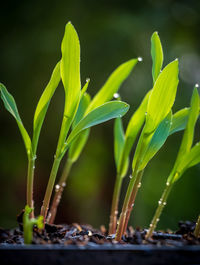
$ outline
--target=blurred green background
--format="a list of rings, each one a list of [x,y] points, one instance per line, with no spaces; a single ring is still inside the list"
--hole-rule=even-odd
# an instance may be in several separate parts
[[[184,1],[161,1],[157,0],[141,1],[76,0],[72,1],[5,1],[1,5],[0,28],[0,80],[14,96],[22,119],[26,128],[31,134],[33,115],[38,100],[50,77],[52,69],[61,56],[60,47],[65,25],[70,19],[79,33],[81,48],[81,75],[83,84],[86,78],[90,76],[91,80],[88,91],[93,95],[98,91],[112,71],[121,63],[131,58],[142,56],[144,61],[137,65],[133,72],[120,89],[120,94],[123,100],[131,104],[130,110],[123,120],[125,125],[147,91],[152,88],[150,45],[150,37],[155,30],[159,32],[163,45],[165,60],[165,65],[176,58],[180,58],[180,82],[174,111],[189,105],[190,98],[194,84],[200,81],[200,20],[199,16],[200,6],[200,1],[196,0]],[[110,207],[115,176],[115,170],[113,152],[113,120],[105,124],[93,128],[88,142],[79,160],[72,169],[57,217],[56,223],[70,223],[74,222],[89,223],[98,228],[102,224],[108,225]],[[23,143],[15,121],[0,102],[0,226],[9,228],[16,226],[16,216],[25,205],[27,160]],[[130,224],[137,226],[147,227],[149,224],[177,153],[182,134],[181,132],[170,137],[163,148],[146,169]],[[59,133],[64,102],[62,86],[60,84],[50,105],[41,134],[39,145],[36,167],[34,200],[37,214],[40,208],[51,167]],[[168,228],[175,229],[179,220],[195,220],[200,211],[199,205],[200,183],[200,166],[196,166],[186,172],[181,180],[175,185],[161,219],[159,228]],[[129,179],[125,177],[121,199],[123,199]],[[195,137],[199,139],[199,132]]]

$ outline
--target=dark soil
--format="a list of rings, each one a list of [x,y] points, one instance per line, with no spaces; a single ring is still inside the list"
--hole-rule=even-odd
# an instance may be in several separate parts
[[[143,244],[154,245],[175,246],[196,245],[200,245],[200,238],[195,238],[193,233],[195,226],[194,222],[187,221],[185,222],[179,222],[179,228],[177,232],[166,231],[164,232],[154,232],[152,239],[146,241],[145,238],[146,230],[138,228],[134,229],[130,226],[127,230],[126,234],[120,242],[116,242],[114,238],[115,235],[108,235],[107,231],[103,225],[99,230],[98,230],[89,225],[81,225],[77,224],[67,225],[52,225],[46,224],[43,232],[39,231],[35,226],[33,234],[33,244],[55,244],[68,245],[91,246],[98,245],[127,244],[135,244],[139,245]],[[19,228],[8,230],[0,228],[0,244],[24,244],[23,234],[22,219],[22,214],[18,218]]]

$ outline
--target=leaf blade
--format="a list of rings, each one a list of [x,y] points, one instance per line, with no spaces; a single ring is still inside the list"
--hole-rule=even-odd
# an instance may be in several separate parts
[[[146,128],[146,133],[150,133],[152,131],[156,129],[156,128],[159,124],[167,115],[171,109],[174,103],[178,84],[179,81],[178,76],[178,61],[177,59],[167,65],[159,75],[155,83],[151,94],[148,103],[147,109]]]
[[[18,111],[16,103],[13,96],[10,94],[4,85],[0,83],[0,87],[1,97],[3,101],[4,105],[8,112],[12,113],[11,114],[15,119],[17,123],[23,139],[27,153],[28,157],[30,157],[31,151],[31,140],[23,124]]]
[[[93,126],[109,120],[117,117],[122,116],[128,111],[129,105],[124,102],[118,101],[112,101],[106,103],[99,107],[98,107],[86,115],[76,126],[72,131],[69,136],[66,142],[68,146],[76,136],[77,135],[82,131]]]
[[[153,82],[154,84],[158,76],[159,75],[162,68],[163,62],[163,51],[161,42],[159,36],[157,32],[154,32],[151,38],[151,54],[153,63],[152,70]]]
[[[87,114],[92,110],[103,104],[109,100],[110,100],[113,98],[113,94],[116,93],[121,85],[129,75],[136,64],[137,64],[138,60],[139,59],[132,59],[122,64],[115,69],[109,77],[103,86],[95,96],[92,101],[87,110],[86,113]]]

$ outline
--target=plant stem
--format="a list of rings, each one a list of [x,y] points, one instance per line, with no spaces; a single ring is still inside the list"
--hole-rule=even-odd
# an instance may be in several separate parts
[[[199,214],[198,220],[196,224],[196,226],[194,232],[195,237],[198,237],[196,238],[200,237],[200,216]]]
[[[133,207],[135,202],[135,197],[136,199],[137,193],[138,191],[141,186],[141,181],[143,174],[143,170],[139,172],[138,172],[137,176],[136,176],[133,188],[130,199],[128,205],[126,216],[126,217],[123,230],[123,234],[125,233],[127,228],[131,213]]]
[[[146,235],[146,239],[148,239],[152,236],[153,232],[155,229],[160,219],[159,219],[165,205],[166,205],[167,199],[169,195],[173,185],[173,183],[167,182],[166,185],[165,189],[162,195],[160,200],[158,202],[158,206],[151,223],[148,231]]]
[[[143,171],[138,172],[134,171],[131,178],[126,194],[124,202],[120,216],[119,223],[117,229],[116,236],[115,240],[120,241],[123,234],[125,230],[125,226],[127,226],[131,211],[133,206],[133,202],[131,201],[135,200],[136,195],[139,187],[139,184],[141,180],[142,174],[139,173]]]
[[[109,229],[109,234],[113,234],[116,233],[117,219],[118,211],[118,207],[120,194],[122,182],[122,177],[119,175],[117,175],[115,183],[113,195],[112,202],[110,218]]]
[[[49,204],[53,189],[54,186],[57,173],[61,160],[61,158],[58,158],[55,156],[51,172],[47,187],[44,199],[43,204],[41,208],[41,214],[44,218],[44,224],[46,218],[49,206]]]
[[[35,157],[31,157],[30,159],[29,157],[28,164],[27,181],[27,196],[26,194],[27,198],[27,205],[31,208],[33,209],[31,213],[30,214],[30,218],[34,218],[34,209],[33,192],[33,183],[34,177],[35,161]]]
[[[48,214],[47,221],[48,223],[53,224],[54,222],[57,211],[58,206],[60,202],[64,188],[66,185],[66,181],[72,166],[73,162],[72,160],[68,158],[65,164],[64,169],[61,176],[59,181],[57,185],[55,187],[55,193],[51,206],[50,210]]]

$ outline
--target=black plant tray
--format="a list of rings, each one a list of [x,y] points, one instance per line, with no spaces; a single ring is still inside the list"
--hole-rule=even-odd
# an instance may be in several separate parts
[[[136,265],[154,265],[158,264],[161,265],[168,264],[172,265],[185,264],[200,264],[200,246],[169,247],[163,247],[142,245],[125,245],[127,246],[119,245],[95,246],[95,245],[80,247],[82,246],[71,246],[49,245],[34,245],[28,246],[12,245],[2,245],[0,248],[0,264],[3,265],[45,265],[93,265],[127,265],[131,264]]]

